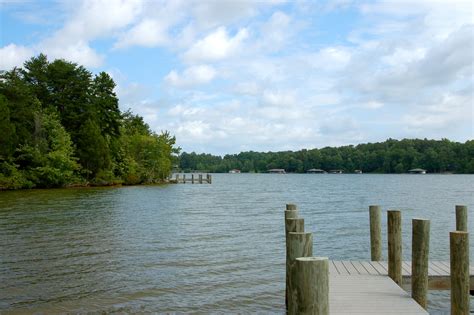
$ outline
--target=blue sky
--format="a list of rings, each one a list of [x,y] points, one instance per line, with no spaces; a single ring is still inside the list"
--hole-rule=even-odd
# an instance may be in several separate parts
[[[142,116],[155,131],[168,130],[177,137],[177,142],[184,150],[217,154],[234,153],[247,150],[262,151],[292,150],[380,141],[390,138],[446,138],[462,142],[474,138],[473,87],[474,30],[473,7],[470,1],[357,1],[345,0],[323,1],[212,1],[91,0],[49,1],[0,0],[0,69],[10,69],[42,51],[51,59],[62,58],[82,64],[93,72],[106,71],[115,79],[122,109],[131,109]]]

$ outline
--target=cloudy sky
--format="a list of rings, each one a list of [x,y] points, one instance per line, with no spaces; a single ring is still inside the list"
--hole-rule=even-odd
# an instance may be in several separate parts
[[[51,59],[62,58],[82,64],[94,72],[105,71],[114,77],[122,110],[130,108],[144,118],[155,131],[167,130],[176,135],[178,143],[184,150],[217,154],[233,153],[248,150],[261,151],[292,150],[380,141],[390,138],[446,138],[462,142],[474,138],[473,82],[474,36],[473,6],[470,1],[403,1],[353,1],[349,0],[317,1],[174,0],[170,1],[130,0],[98,0],[44,1],[0,0],[0,69],[10,69],[42,51]]]

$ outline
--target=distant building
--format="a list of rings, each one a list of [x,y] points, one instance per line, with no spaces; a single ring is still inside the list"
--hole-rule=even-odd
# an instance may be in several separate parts
[[[266,172],[270,173],[277,174],[284,174],[286,173],[284,169],[270,169]]]
[[[330,170],[329,173],[332,174],[342,174],[343,172],[343,170],[338,170],[340,169],[336,170]]]
[[[363,173],[362,170],[355,170],[354,173],[358,174],[362,174]]]
[[[307,170],[307,173],[316,174],[326,174],[327,172],[321,169],[313,169],[315,168]]]
[[[411,174],[426,174],[426,170],[419,168],[414,168],[416,169],[412,169],[408,171]]]
[[[234,174],[240,173],[242,172],[238,169],[233,169],[228,172]]]

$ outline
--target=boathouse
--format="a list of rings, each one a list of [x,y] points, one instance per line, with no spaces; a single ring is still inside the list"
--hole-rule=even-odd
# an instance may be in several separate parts
[[[408,171],[411,174],[426,174],[426,170],[419,168],[414,168],[416,169],[412,169]]]
[[[329,173],[332,174],[343,174],[343,170],[337,169],[335,170],[330,170]]]
[[[266,172],[270,173],[277,174],[284,174],[286,173],[284,169],[270,169]]]
[[[227,173],[238,174],[236,173],[240,173],[242,172],[238,169],[233,169],[231,170]]]
[[[307,170],[307,173],[316,174],[326,174],[327,172],[321,169],[313,169],[315,168]]]

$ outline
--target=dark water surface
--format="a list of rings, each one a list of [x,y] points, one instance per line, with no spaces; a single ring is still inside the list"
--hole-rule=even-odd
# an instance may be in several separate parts
[[[305,220],[306,230],[314,232],[314,254],[335,259],[370,259],[368,209],[369,204],[380,204],[385,209],[402,209],[404,257],[410,260],[411,250],[410,237],[412,217],[431,218],[431,242],[430,259],[449,260],[449,232],[455,228],[454,205],[459,204],[469,205],[470,228],[473,232],[474,175],[328,175],[214,174],[212,185],[181,185],[20,191],[0,193],[0,313],[134,313],[145,312],[212,313],[284,313],[284,244],[283,211],[286,203],[297,203]],[[430,294],[430,311],[435,314],[448,314],[450,297],[447,292]],[[474,243],[471,237],[470,258],[474,258]],[[384,214],[382,231],[386,231]]]

